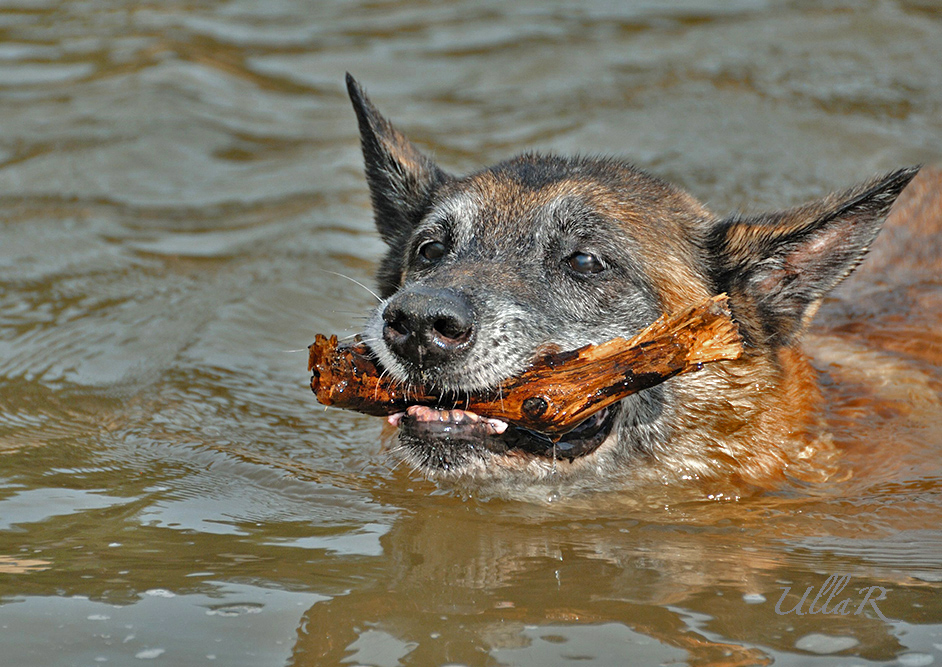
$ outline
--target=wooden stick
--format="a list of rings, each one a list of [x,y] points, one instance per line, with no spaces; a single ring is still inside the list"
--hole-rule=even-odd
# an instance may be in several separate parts
[[[634,393],[654,386],[676,375],[701,368],[703,364],[739,358],[743,350],[737,324],[731,319],[726,295],[721,295],[672,316],[664,315],[630,340],[618,338],[566,352],[542,354],[524,372],[505,381],[486,395],[474,395],[459,400],[433,393],[421,387],[402,385],[378,369],[369,349],[358,341],[351,345],[339,345],[336,336],[327,337],[318,334],[310,349],[308,370],[312,372],[311,388],[321,403],[374,415],[387,415],[403,411],[410,405],[424,405],[447,409],[459,408],[553,436],[565,433],[596,412]]]

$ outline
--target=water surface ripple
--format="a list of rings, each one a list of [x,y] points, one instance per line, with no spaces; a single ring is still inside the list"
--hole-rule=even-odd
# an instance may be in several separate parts
[[[938,366],[917,364],[920,330],[908,329],[888,310],[874,320],[859,301],[830,305],[814,341],[839,440],[851,440],[864,419],[874,428],[859,457],[882,456],[886,464],[843,485],[741,500],[651,506],[627,498],[567,499],[545,507],[453,497],[387,464],[377,420],[317,407],[305,384],[306,347],[315,332],[357,333],[374,297],[337,272],[369,285],[383,246],[374,234],[353,116],[342,85],[344,71],[354,72],[386,114],[449,169],[466,171],[526,149],[621,155],[691,190],[719,212],[794,204],[887,170],[942,158],[942,10],[931,0],[808,3],[787,1],[577,2],[261,0],[34,0],[0,3],[0,636],[5,664],[50,667],[81,664],[369,665],[630,664],[856,664],[862,660],[915,665],[942,661],[942,507],[937,462],[942,430],[930,396],[942,386]],[[830,574],[850,575],[844,596],[875,586],[887,590],[878,615],[777,614],[776,602],[791,610],[807,586],[819,592]],[[880,323],[862,334],[886,342],[878,360],[894,360],[880,396],[861,398],[845,361],[853,352],[833,332],[860,320]],[[917,297],[931,309],[941,304],[937,276]]]

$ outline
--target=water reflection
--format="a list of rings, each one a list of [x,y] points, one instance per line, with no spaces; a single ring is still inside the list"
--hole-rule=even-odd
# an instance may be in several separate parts
[[[912,607],[931,608],[937,591],[930,581],[904,575],[897,568],[909,558],[892,558],[894,540],[847,540],[848,549],[834,549],[830,538],[814,540],[809,534],[829,535],[815,526],[815,508],[802,503],[743,503],[732,512],[693,507],[674,524],[623,519],[603,510],[535,514],[518,507],[474,508],[461,503],[438,502],[432,511],[401,518],[381,542],[390,559],[387,573],[373,584],[312,607],[306,614],[292,664],[335,663],[367,641],[366,628],[399,646],[405,664],[491,664],[536,664],[547,652],[546,642],[556,647],[556,655],[587,660],[592,664],[611,664],[628,656],[651,663],[680,659],[695,664],[725,665],[770,664],[804,642],[816,652],[842,652],[849,644],[856,656],[886,662],[906,649],[897,632],[912,618]],[[850,598],[849,615],[821,614],[816,596],[830,573],[850,576],[851,584],[830,606]],[[919,543],[921,564],[938,573],[940,536],[932,529],[927,535],[905,534]],[[887,593],[877,608],[893,620],[887,625],[869,605],[861,614],[854,613],[867,598],[859,590],[880,585]],[[799,599],[808,586],[815,588],[805,604]],[[782,598],[786,585],[794,592]],[[815,645],[815,635],[827,636]]]

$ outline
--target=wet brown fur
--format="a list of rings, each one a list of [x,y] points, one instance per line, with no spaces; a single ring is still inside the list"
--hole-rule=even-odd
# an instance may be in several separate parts
[[[479,258],[446,275],[449,286],[469,281],[494,282],[494,288],[526,290],[526,285],[513,285],[514,275],[490,276],[489,255],[498,256],[503,245],[534,243],[524,221],[561,198],[574,197],[605,219],[617,221],[625,237],[612,240],[636,247],[640,270],[654,290],[659,312],[675,312],[720,292],[728,292],[746,341],[746,354],[739,360],[708,365],[698,372],[670,380],[671,433],[669,446],[650,448],[635,454],[629,483],[684,484],[722,480],[731,489],[774,486],[787,476],[803,480],[825,480],[833,470],[834,452],[819,418],[820,393],[815,374],[798,342],[825,296],[860,263],[895,198],[917,171],[902,171],[795,209],[761,216],[718,218],[684,191],[618,161],[597,161],[556,178],[546,177],[536,185],[528,180],[528,156],[458,179],[445,174],[381,117],[354,82],[350,88],[360,123],[377,224],[391,248],[404,244],[433,201],[459,195],[472,201],[487,226],[476,240]],[[408,283],[410,273],[401,256],[391,251],[380,270],[380,286],[385,298]],[[939,195],[923,182],[915,186],[936,193],[906,199],[906,217],[939,219]],[[572,478],[604,468],[596,457],[553,463],[553,473]],[[918,257],[937,228],[928,223],[900,240]],[[547,472],[524,457],[509,455],[499,465],[536,477]],[[916,263],[918,271],[939,269],[938,253]]]

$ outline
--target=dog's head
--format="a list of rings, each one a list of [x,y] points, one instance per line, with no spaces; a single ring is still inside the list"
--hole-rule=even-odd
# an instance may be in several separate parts
[[[450,176],[416,148],[375,109],[352,77],[347,85],[357,116],[377,228],[389,248],[377,276],[382,300],[370,317],[365,336],[384,369],[398,380],[440,392],[443,410],[416,407],[390,420],[399,428],[397,455],[439,480],[472,481],[508,493],[543,483],[598,489],[641,479],[667,482],[726,474],[760,477],[783,467],[801,447],[795,418],[814,393],[795,353],[797,339],[825,295],[855,267],[878,232],[889,207],[917,170],[906,170],[800,208],[762,216],[718,219],[684,191],[619,161],[529,154],[463,177]],[[449,397],[493,390],[505,379],[522,371],[545,345],[567,349],[633,335],[664,312],[672,312],[726,291],[748,348],[742,360],[716,364],[634,395],[592,417],[558,441],[459,410],[447,410]]]

